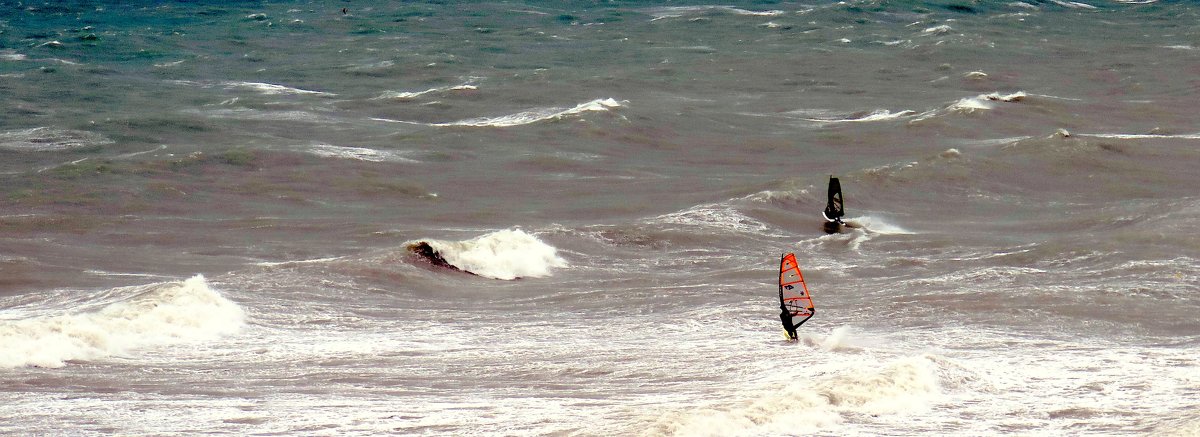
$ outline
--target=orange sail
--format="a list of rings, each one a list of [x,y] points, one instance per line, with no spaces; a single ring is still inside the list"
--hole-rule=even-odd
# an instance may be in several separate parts
[[[780,318],[790,339],[796,339],[796,329],[815,314],[815,308],[795,256],[793,253],[787,253],[782,256],[779,275],[779,294],[781,311]]]

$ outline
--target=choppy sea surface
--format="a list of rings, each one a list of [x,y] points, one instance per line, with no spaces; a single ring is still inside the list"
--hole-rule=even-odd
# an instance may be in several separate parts
[[[1192,2],[1143,0],[612,2],[572,1],[294,1],[182,2],[0,1],[0,434],[761,436],[766,435],[1200,435],[1200,115],[1200,11]],[[776,273],[783,252],[796,252],[818,311],[795,344],[784,341],[779,324]],[[850,229],[828,236],[820,230],[828,176],[841,178]],[[454,268],[439,266],[410,249],[423,242]]]

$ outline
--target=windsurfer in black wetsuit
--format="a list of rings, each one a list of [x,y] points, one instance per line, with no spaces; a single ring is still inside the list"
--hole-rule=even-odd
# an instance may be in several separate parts
[[[827,204],[823,212],[823,216],[826,221],[823,225],[823,230],[827,233],[832,234],[838,232],[843,224],[842,218],[844,214],[843,199],[839,179],[831,175],[829,181]]]
[[[781,303],[781,311],[780,318],[788,337],[789,341],[795,341],[797,337],[796,329],[792,322],[791,312]]]

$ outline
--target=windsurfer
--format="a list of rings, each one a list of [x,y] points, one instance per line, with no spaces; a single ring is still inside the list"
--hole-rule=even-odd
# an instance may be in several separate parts
[[[781,312],[780,317],[785,330],[788,337],[789,341],[793,341],[797,339],[797,333],[792,321],[791,313],[785,306],[781,304]]]
[[[830,234],[839,232],[840,228],[844,223],[842,219],[844,215],[844,209],[841,189],[839,180],[831,175],[829,181],[827,204],[822,214],[826,222],[823,223],[823,230]]]
[[[797,329],[815,314],[815,308],[805,283],[794,253],[785,253],[780,261],[779,284],[779,299],[781,311],[780,318],[789,341],[797,341]]]

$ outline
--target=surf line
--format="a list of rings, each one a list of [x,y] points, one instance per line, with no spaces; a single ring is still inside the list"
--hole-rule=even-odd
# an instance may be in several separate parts
[[[779,296],[781,312],[780,317],[788,341],[797,341],[797,329],[815,314],[815,308],[810,294],[808,290],[794,253],[788,253],[782,254],[779,273]]]

